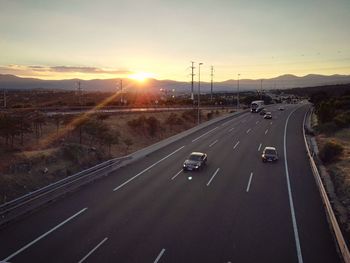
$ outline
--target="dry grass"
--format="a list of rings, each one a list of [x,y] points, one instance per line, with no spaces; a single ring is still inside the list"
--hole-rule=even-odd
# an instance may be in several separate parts
[[[344,149],[342,155],[338,161],[333,163],[326,166],[327,170],[331,176],[333,183],[335,187],[335,193],[337,197],[340,202],[342,207],[337,206],[337,212],[339,216],[339,219],[343,226],[346,232],[347,239],[350,240],[350,180],[350,128],[339,131],[339,132],[330,137],[323,135],[318,135],[316,139],[320,148],[328,141],[334,141],[342,145]]]
[[[56,142],[43,149],[38,146],[39,139],[33,134],[26,134],[24,137],[24,145],[20,147],[17,140],[17,146],[20,148],[12,152],[0,150],[0,164],[7,164],[0,169],[0,203],[3,203],[26,193],[37,189],[93,165],[105,159],[112,157],[119,157],[131,153],[195,126],[196,122],[184,122],[184,124],[175,126],[172,129],[164,123],[172,112],[154,112],[152,113],[136,113],[118,114],[112,115],[104,121],[112,130],[120,134],[119,144],[113,145],[111,149],[111,157],[107,153],[107,149],[103,148],[99,145],[91,145],[83,147],[83,152],[78,158],[77,162],[65,159],[62,149],[66,143]],[[143,134],[131,129],[127,122],[138,117],[143,114],[146,118],[153,116],[159,120],[163,129],[160,133],[153,137]],[[56,126],[51,122],[47,122],[43,127],[42,139],[56,133]],[[218,114],[214,113],[213,117],[218,117],[229,112],[226,110],[219,110]],[[125,140],[130,138],[133,142],[130,147],[126,147]],[[206,114],[210,111],[203,111],[203,121],[206,121]],[[183,111],[176,112],[180,118]],[[95,151],[90,151],[91,147],[97,148]],[[31,169],[27,169],[28,165]],[[47,172],[43,171],[47,168]]]

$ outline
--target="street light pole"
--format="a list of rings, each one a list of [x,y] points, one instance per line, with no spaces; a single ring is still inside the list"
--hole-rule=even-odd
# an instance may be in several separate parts
[[[211,68],[211,95],[210,99],[212,103],[213,97],[213,73],[214,69],[212,65]]]
[[[198,96],[197,100],[198,104],[197,115],[197,123],[199,126],[200,122],[200,66],[204,64],[203,63],[199,63],[198,66],[198,93],[197,98]]]
[[[237,85],[237,111],[240,107],[239,96],[240,89],[239,91],[239,80],[240,74],[238,74]]]
[[[193,102],[194,104],[194,74],[195,76],[194,72],[194,68],[195,70],[194,63],[196,62],[191,61],[191,99]]]

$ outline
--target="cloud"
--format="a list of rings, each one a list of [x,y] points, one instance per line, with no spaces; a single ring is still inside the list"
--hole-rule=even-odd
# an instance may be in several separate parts
[[[77,72],[81,73],[98,74],[128,74],[132,73],[128,70],[109,70],[93,67],[85,67],[67,66],[56,66],[52,67],[49,67],[50,71],[57,72]]]
[[[22,73],[28,75],[38,73],[73,73],[92,74],[119,75],[130,74],[134,72],[124,69],[106,69],[94,67],[78,66],[47,66],[33,65],[27,66],[21,65],[17,65],[11,64],[13,65],[1,66],[0,64],[0,73],[11,74],[20,74]]]

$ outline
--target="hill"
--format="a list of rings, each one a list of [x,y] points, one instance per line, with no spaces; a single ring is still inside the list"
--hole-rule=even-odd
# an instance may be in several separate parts
[[[12,90],[19,89],[46,89],[69,90],[73,90],[77,89],[77,84],[79,80],[84,91],[100,91],[104,92],[117,90],[119,86],[119,79],[104,79],[82,80],[77,79],[57,80],[46,80],[31,78],[23,78],[12,75],[8,75],[0,74],[0,89]],[[350,83],[350,75],[332,75],[330,76],[311,74],[301,77],[289,74],[262,80],[262,86],[264,90],[283,89],[303,87],[331,85],[345,84]],[[184,82],[169,80],[162,80],[150,79],[142,84],[134,80],[128,79],[123,79],[123,85],[125,89],[134,90],[147,90],[147,92],[159,92],[160,88],[169,91],[175,90],[176,93],[185,93],[190,92],[190,82]],[[214,88],[216,92],[228,92],[232,91],[236,92],[238,81],[233,79],[214,83]],[[245,79],[240,79],[239,83],[241,91],[256,90],[261,88],[261,80]],[[210,92],[210,83],[206,82],[201,82],[201,92]],[[194,86],[195,93],[197,90],[197,82]]]

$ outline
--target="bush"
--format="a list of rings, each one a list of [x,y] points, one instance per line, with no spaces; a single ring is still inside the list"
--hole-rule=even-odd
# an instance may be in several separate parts
[[[127,122],[128,126],[135,130],[141,131],[139,130],[143,131],[145,130],[145,126],[146,118],[144,115],[141,115],[141,116],[135,119],[133,119]]]
[[[191,120],[193,121],[197,119],[197,110],[195,109],[191,110],[188,110],[182,113],[182,118],[186,120]]]
[[[79,163],[79,159],[81,159],[84,154],[84,147],[78,144],[65,144],[62,148],[62,154],[64,159],[75,163]]]
[[[169,125],[171,131],[172,129],[173,131],[173,127],[178,125],[182,125],[184,123],[183,119],[182,119],[175,113],[171,113],[168,117],[165,122],[165,124]]]
[[[329,135],[333,134],[339,129],[337,125],[333,122],[326,122],[328,123],[319,124],[316,129],[321,133],[323,133],[327,135]]]
[[[171,130],[174,125],[182,125],[184,121],[182,120],[184,119],[179,118],[177,114],[175,113],[171,113],[166,120],[165,123],[170,126]]]
[[[154,117],[152,116],[148,118],[147,117],[146,122],[148,127],[148,131],[149,135],[153,137],[157,134],[160,129],[161,125],[160,126],[160,121]]]
[[[330,141],[331,142],[327,142],[320,151],[319,154],[319,158],[326,164],[328,164],[337,160],[341,155],[344,149],[343,146],[338,143]]]
[[[213,111],[209,112],[207,114],[207,119],[209,120],[213,118],[213,113],[214,115]]]
[[[349,126],[350,124],[350,113],[341,113],[343,114],[338,114],[334,119],[334,123],[340,128],[345,128]]]
[[[320,122],[323,123],[331,122],[335,114],[336,107],[334,102],[332,101],[329,101],[325,102],[321,102],[319,106],[316,110],[316,113]]]

